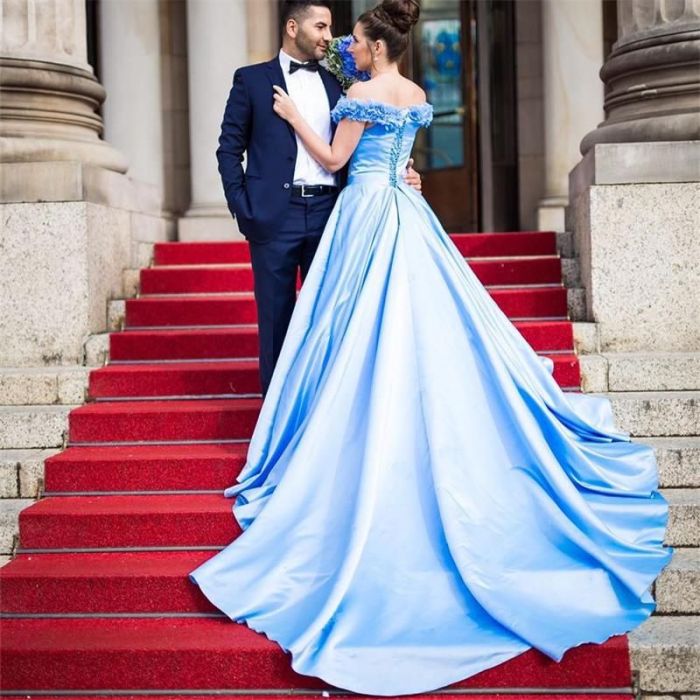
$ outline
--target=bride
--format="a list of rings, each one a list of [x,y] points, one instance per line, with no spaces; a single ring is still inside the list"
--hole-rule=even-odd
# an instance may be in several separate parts
[[[354,85],[331,113],[338,126],[331,146],[316,135],[281,88],[277,89],[274,110],[291,124],[315,159],[330,172],[350,163],[348,185],[339,196],[302,290],[237,483],[226,490],[244,534],[188,575],[214,604],[236,622],[244,622],[291,652],[293,669],[351,691],[377,695],[417,693],[451,684],[535,648],[558,661],[567,649],[629,631],[647,618],[655,607],[648,589],[672,554],[661,546],[669,509],[658,491],[656,463],[651,447],[634,443],[616,428],[607,398],[562,392],[546,366],[496,305],[452,243],[425,200],[400,178],[418,130],[431,122],[432,109],[420,87],[400,75],[397,65],[420,11],[413,0],[386,0],[358,18],[351,47],[358,69],[371,71],[371,80]]]

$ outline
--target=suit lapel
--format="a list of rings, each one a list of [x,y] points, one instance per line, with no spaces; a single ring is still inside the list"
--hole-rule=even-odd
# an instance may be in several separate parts
[[[268,71],[268,76],[271,82],[271,86],[278,85],[284,89],[288,93],[287,87],[283,71],[278,57],[275,57],[266,64]],[[288,122],[278,117],[284,124],[292,140],[293,147],[295,152],[297,148],[296,141],[296,136],[294,130]],[[271,91],[273,96],[275,91]]]

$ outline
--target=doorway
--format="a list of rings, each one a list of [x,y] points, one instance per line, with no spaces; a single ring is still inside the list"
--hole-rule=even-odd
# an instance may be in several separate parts
[[[515,60],[515,14],[512,0],[422,0],[420,19],[414,30],[413,39],[402,66],[402,72],[425,88],[429,102],[434,105],[434,119],[430,127],[419,131],[413,151],[416,169],[422,173],[424,195],[447,231],[454,232],[513,230],[518,228],[517,114]],[[337,0],[333,3],[334,35],[350,34],[355,18],[376,4],[377,0]]]
[[[450,231],[472,231],[478,229],[479,217],[478,178],[478,124],[476,82],[476,25],[474,13],[474,3],[457,0],[428,0],[422,4],[420,19],[414,33],[408,74],[425,89],[428,101],[434,106],[434,118],[430,129],[420,131],[414,147],[415,167],[422,173],[424,193],[445,228]]]

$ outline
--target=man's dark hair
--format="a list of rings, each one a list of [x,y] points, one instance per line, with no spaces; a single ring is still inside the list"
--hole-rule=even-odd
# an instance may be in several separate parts
[[[324,7],[331,10],[331,4],[330,0],[282,0],[279,15],[281,32],[283,35],[287,23],[290,18],[294,18],[299,22],[311,7]]]

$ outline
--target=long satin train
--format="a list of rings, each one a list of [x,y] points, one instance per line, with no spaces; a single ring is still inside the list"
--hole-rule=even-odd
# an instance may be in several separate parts
[[[389,186],[382,174],[356,167],[334,210],[299,298],[239,481],[224,493],[235,498],[234,515],[245,530],[238,539],[189,575],[226,615],[263,633],[291,652],[293,669],[346,689],[374,695],[417,693],[445,686],[505,661],[534,646],[557,661],[571,647],[626,632],[647,618],[655,607],[648,588],[672,555],[662,544],[669,508],[659,492],[654,452],[617,430],[608,399],[562,392],[551,375],[551,366],[537,356],[488,294],[438,222],[425,200],[405,185]],[[378,127],[376,143],[369,138],[357,159],[374,157],[383,137]]]

